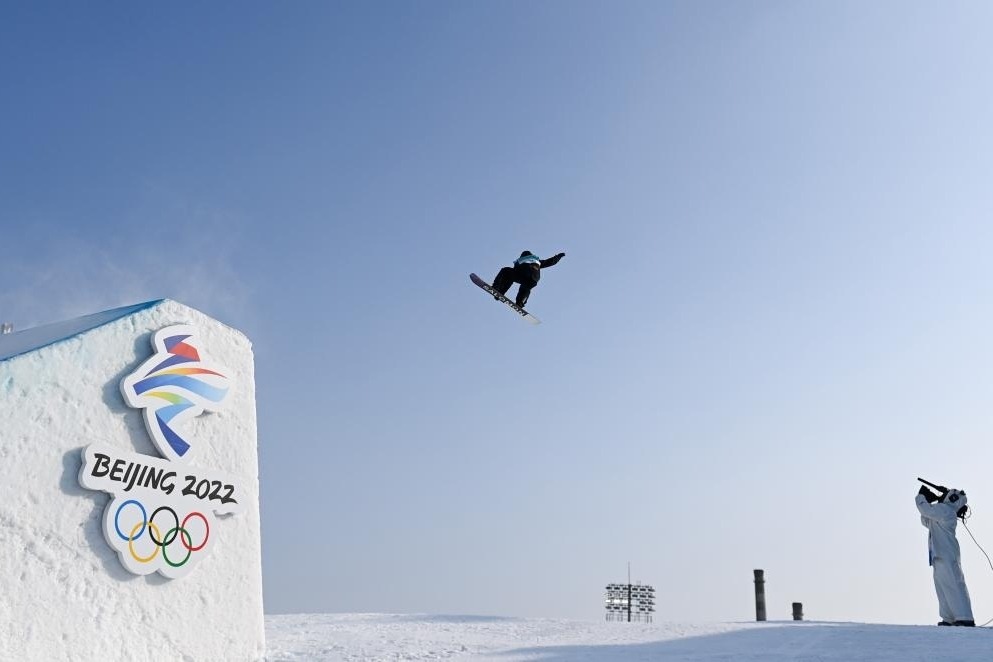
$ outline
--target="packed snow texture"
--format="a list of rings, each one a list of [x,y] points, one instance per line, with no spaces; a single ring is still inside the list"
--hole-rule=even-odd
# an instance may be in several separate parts
[[[258,498],[258,469],[253,357],[250,342],[241,333],[174,301],[165,300],[0,337],[0,595],[0,660],[260,660],[265,653]],[[125,406],[119,382],[152,354],[151,332],[180,322],[198,326],[206,355],[230,369],[232,386],[226,410],[191,420],[190,436],[199,443],[191,464],[241,477],[246,490],[244,512],[219,518],[212,549],[188,576],[170,581],[156,573],[142,577],[128,572],[103,535],[101,523],[110,494],[83,489],[79,483],[82,447],[96,442],[160,458],[148,435],[141,411]]]
[[[78,336],[88,331],[139,311],[159,304],[163,300],[158,300],[101,312],[73,319],[32,328],[0,337],[0,361]]]
[[[985,628],[965,628],[814,622],[727,623],[682,625],[668,623],[584,622],[557,620],[453,616],[350,614],[267,615],[268,661],[300,661],[490,660],[496,662],[540,661],[545,662],[632,662],[636,660],[664,660],[668,662],[933,662],[944,659],[960,662],[988,662],[993,654],[993,633]]]

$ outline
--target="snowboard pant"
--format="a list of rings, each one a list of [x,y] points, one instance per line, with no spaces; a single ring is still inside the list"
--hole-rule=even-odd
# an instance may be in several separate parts
[[[493,282],[492,287],[500,293],[505,295],[513,283],[519,283],[519,287],[516,298],[516,303],[519,307],[523,308],[529,297],[531,290],[537,285],[538,281],[534,274],[534,268],[525,266],[516,266],[514,267],[505,267],[500,270]]]
[[[933,575],[936,592],[939,604],[939,614],[942,620],[949,623],[974,620],[970,599],[959,560],[955,559],[950,560],[936,557],[933,561]]]

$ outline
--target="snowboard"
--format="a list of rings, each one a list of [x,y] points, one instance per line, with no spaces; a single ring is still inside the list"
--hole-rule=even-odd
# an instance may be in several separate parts
[[[516,305],[516,303],[494,289],[487,283],[474,273],[470,273],[470,278],[472,282],[498,300],[506,304],[526,320],[532,324],[536,325],[542,323],[539,319],[524,309]]]

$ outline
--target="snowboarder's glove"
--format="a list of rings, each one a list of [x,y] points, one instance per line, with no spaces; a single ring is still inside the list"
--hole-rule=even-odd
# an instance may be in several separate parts
[[[927,486],[922,485],[918,493],[918,494],[923,496],[929,503],[933,503],[939,500],[939,496],[931,491]]]
[[[560,259],[565,256],[565,253],[563,252],[559,252],[555,257],[559,259]]]

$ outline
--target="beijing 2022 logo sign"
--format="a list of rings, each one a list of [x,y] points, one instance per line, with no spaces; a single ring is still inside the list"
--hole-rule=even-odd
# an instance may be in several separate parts
[[[164,459],[125,451],[99,442],[84,448],[79,480],[84,488],[112,493],[113,497],[103,513],[103,533],[109,545],[117,552],[124,567],[134,574],[146,575],[157,571],[168,578],[181,578],[208,554],[217,535],[215,515],[242,511],[240,480],[216,471],[194,467],[189,460],[196,455],[197,440],[189,438],[186,424],[206,410],[221,410],[231,387],[227,368],[205,359],[196,328],[186,325],[174,325],[156,332],[153,339],[154,355],[121,381],[120,388],[128,406],[142,409],[146,429]]]

